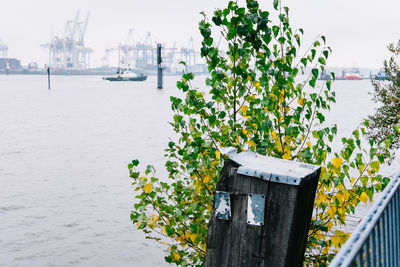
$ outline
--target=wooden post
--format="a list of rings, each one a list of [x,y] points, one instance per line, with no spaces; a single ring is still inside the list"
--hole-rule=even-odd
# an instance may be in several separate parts
[[[162,46],[161,44],[157,44],[157,73],[158,81],[157,86],[158,84],[158,89],[162,89],[163,87],[163,73],[162,62],[162,58],[161,54]]]
[[[208,228],[205,267],[222,267],[226,266],[235,267],[302,267],[306,243],[313,209],[314,199],[321,167],[302,163],[268,157],[249,152],[238,153],[229,153],[229,159],[225,161],[216,190],[214,206]]]

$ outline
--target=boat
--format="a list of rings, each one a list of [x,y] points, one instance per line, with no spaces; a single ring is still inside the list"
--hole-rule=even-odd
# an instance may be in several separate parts
[[[373,79],[378,80],[387,80],[387,75],[384,70],[380,70],[377,74],[373,76]]]
[[[346,79],[344,80],[362,80],[363,78],[362,74],[360,72],[357,68],[352,68],[349,72],[345,74],[344,78]]]
[[[103,77],[104,80],[111,81],[143,81],[147,80],[147,75],[145,74],[137,74],[131,71],[131,69],[127,68],[118,68],[117,73],[113,76]]]

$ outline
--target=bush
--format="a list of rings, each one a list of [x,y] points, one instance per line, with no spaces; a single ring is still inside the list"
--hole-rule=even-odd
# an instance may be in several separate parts
[[[208,222],[213,204],[215,186],[225,158],[224,148],[233,147],[239,152],[247,150],[274,157],[320,165],[322,169],[306,253],[306,264],[325,265],[350,235],[341,229],[345,224],[346,216],[354,212],[358,204],[372,199],[375,192],[383,189],[389,180],[378,174],[380,165],[390,156],[388,149],[389,142],[368,142],[369,149],[363,149],[362,144],[365,132],[364,125],[356,129],[350,137],[342,138],[343,148],[336,152],[332,151],[331,145],[337,133],[337,126],[324,126],[324,114],[335,101],[335,94],[331,86],[331,81],[324,81],[321,85],[316,79],[323,70],[331,51],[324,36],[318,37],[306,51],[304,55],[299,56],[303,29],[293,30],[289,23],[289,9],[274,0],[272,12],[260,10],[257,1],[248,0],[243,7],[231,0],[225,9],[215,11],[211,20],[206,17],[198,24],[203,37],[201,55],[206,59],[210,75],[206,80],[207,91],[195,88],[190,84],[194,77],[193,73],[185,73],[176,86],[184,93],[184,97],[171,97],[171,106],[175,114],[170,124],[179,135],[179,139],[168,143],[165,153],[168,179],[157,179],[153,166],[149,165],[142,176],[138,170],[139,160],[134,160],[128,165],[138,199],[131,214],[131,220],[150,237],[166,245],[166,262],[184,266],[201,266],[204,258]],[[219,50],[212,34],[213,26],[219,30],[228,48],[226,52]],[[278,21],[271,19],[276,15]],[[311,69],[307,75],[307,68]]]

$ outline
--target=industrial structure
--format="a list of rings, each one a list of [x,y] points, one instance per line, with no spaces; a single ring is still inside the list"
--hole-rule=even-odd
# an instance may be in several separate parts
[[[8,72],[11,70],[18,70],[22,69],[22,68],[20,60],[19,60],[15,58],[8,58],[7,51],[8,53],[8,46],[4,43],[2,39],[0,37],[0,72],[10,73]]]
[[[7,58],[8,46],[4,43],[3,42],[3,41],[0,37],[0,58]]]
[[[153,39],[151,33],[147,32],[146,36],[142,39],[135,35],[134,30],[130,29],[127,37],[123,43],[119,43],[117,47],[105,49],[105,54],[102,58],[102,67],[109,67],[109,57],[112,52],[117,52],[118,63],[118,67],[125,67],[133,69],[137,72],[155,75],[157,70],[157,46]],[[205,64],[200,63],[199,57],[200,53],[195,51],[193,38],[190,38],[189,42],[184,46],[180,50],[176,48],[176,41],[172,47],[168,47],[166,44],[162,44],[162,58],[164,73],[167,74],[178,74],[182,72],[183,66],[179,65],[179,61],[185,61],[189,71],[200,73],[205,73],[207,69]]]
[[[50,38],[50,42],[41,46],[48,50],[49,62],[49,66],[54,69],[86,69],[90,67],[91,61],[90,61],[93,50],[85,46],[84,39],[88,23],[90,12],[88,12],[84,21],[79,21],[80,11],[78,10],[74,19],[67,21],[63,35],[62,37],[54,36],[52,32]]]

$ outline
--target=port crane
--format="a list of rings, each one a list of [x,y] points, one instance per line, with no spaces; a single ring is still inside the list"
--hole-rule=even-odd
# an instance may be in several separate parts
[[[63,37],[54,36],[51,32],[50,42],[41,46],[49,50],[49,65],[51,68],[62,69],[72,68],[85,69],[90,67],[90,57],[93,50],[85,46],[84,39],[90,15],[90,12],[88,12],[84,21],[79,21],[80,14],[80,10],[78,10],[73,20],[68,20],[64,29]]]
[[[3,42],[1,38],[0,39],[0,52],[1,58],[5,59],[6,57],[7,59],[8,46]]]

